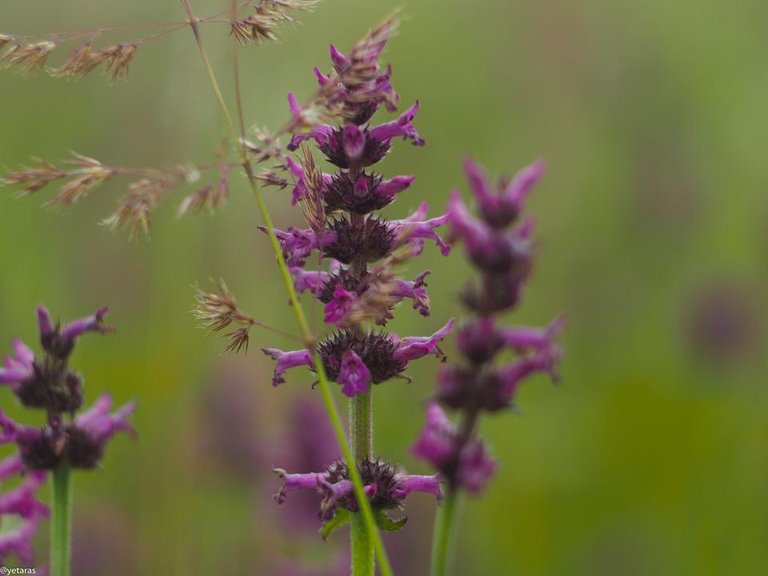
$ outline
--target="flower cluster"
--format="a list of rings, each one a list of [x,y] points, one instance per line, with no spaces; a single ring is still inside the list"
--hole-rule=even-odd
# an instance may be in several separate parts
[[[134,410],[134,404],[128,404],[110,414],[112,402],[108,395],[102,395],[87,411],[79,412],[83,405],[83,378],[69,368],[69,360],[79,337],[88,332],[106,333],[112,329],[103,324],[106,308],[100,309],[93,315],[62,326],[54,323],[48,311],[42,305],[38,310],[38,321],[43,354],[38,357],[20,338],[14,341],[12,355],[7,355],[0,371],[0,384],[7,384],[24,407],[45,410],[48,422],[42,427],[27,426],[16,423],[0,410],[0,443],[15,443],[19,451],[0,462],[0,480],[4,481],[18,475],[24,478],[16,488],[0,494],[0,515],[12,514],[22,517],[23,521],[16,530],[0,535],[0,564],[13,552],[25,563],[31,563],[32,552],[31,541],[40,519],[48,516],[48,509],[37,499],[36,491],[45,480],[49,471],[64,463],[73,468],[93,469],[101,459],[108,440],[119,431],[133,431],[127,420]]]
[[[304,207],[309,229],[275,230],[298,292],[309,292],[324,304],[325,321],[338,329],[318,343],[316,350],[330,379],[341,385],[343,393],[350,397],[368,390],[370,385],[401,375],[410,361],[428,355],[443,356],[437,344],[452,329],[452,321],[428,337],[405,337],[368,327],[372,323],[383,327],[392,317],[392,309],[403,300],[411,300],[414,309],[426,317],[429,313],[429,298],[426,291],[426,271],[412,280],[399,279],[393,269],[410,257],[420,254],[427,240],[434,241],[445,255],[450,248],[435,231],[447,221],[447,215],[429,219],[425,202],[410,216],[401,220],[388,220],[373,213],[387,206],[415,180],[411,175],[386,179],[371,167],[383,159],[396,138],[403,138],[420,147],[425,143],[412,123],[418,110],[418,102],[396,120],[373,126],[368,123],[382,104],[392,111],[397,97],[390,83],[391,70],[381,71],[376,62],[387,41],[388,29],[382,29],[357,45],[347,56],[330,47],[334,71],[329,75],[314,71],[327,100],[332,101],[344,123],[336,126],[311,121],[292,95],[288,96],[295,129],[288,150],[295,150],[310,139],[337,170],[334,174],[320,173],[306,149],[301,162],[286,157],[285,165],[296,180],[291,199]],[[286,370],[300,366],[313,367],[312,351],[308,349],[287,352],[271,348],[263,351],[277,361],[272,384],[282,384]],[[305,264],[314,251],[327,263],[327,270],[305,270]]]
[[[395,466],[382,460],[363,459],[357,464],[366,493],[374,510],[379,511],[400,509],[405,498],[413,492],[422,492],[441,498],[439,475],[422,476],[406,474]],[[322,498],[319,516],[324,520],[332,519],[339,508],[354,512],[358,512],[358,506],[353,493],[353,488],[346,463],[341,459],[327,466],[323,472],[317,473],[289,474],[281,469],[274,470],[282,478],[282,486],[274,498],[279,503],[283,503],[287,496],[288,491],[298,489],[316,489]]]
[[[517,387],[528,375],[544,372],[557,379],[556,364],[562,350],[553,341],[564,325],[564,318],[558,318],[545,328],[507,327],[500,324],[494,317],[516,306],[524,283],[531,269],[533,224],[529,218],[516,227],[525,199],[543,172],[543,162],[537,162],[520,172],[510,181],[502,181],[496,190],[476,163],[468,159],[465,169],[481,218],[472,217],[457,191],[453,193],[448,210],[448,223],[452,240],[463,242],[468,260],[477,269],[479,278],[462,290],[462,301],[471,314],[463,323],[457,332],[457,347],[463,358],[463,362],[443,367],[438,374],[438,390],[434,401],[428,407],[426,424],[412,451],[416,456],[429,462],[446,480],[451,490],[462,489],[476,493],[481,491],[496,468],[485,444],[475,433],[476,422],[481,412],[495,412],[512,406]],[[494,361],[505,349],[516,353],[515,361],[500,364]],[[462,415],[458,426],[448,418],[441,405]]]
[[[405,261],[421,253],[427,240],[434,241],[445,256],[451,250],[435,230],[447,222],[447,216],[427,218],[428,205],[422,203],[414,213],[403,220],[389,220],[375,214],[413,184],[413,176],[397,176],[387,179],[371,167],[384,159],[396,138],[403,138],[420,147],[425,143],[412,123],[418,111],[418,102],[393,121],[373,126],[368,123],[381,105],[393,112],[398,97],[390,84],[391,70],[382,71],[376,63],[391,30],[391,21],[374,30],[346,56],[331,46],[331,56],[334,70],[329,76],[315,70],[326,110],[334,110],[342,125],[321,124],[290,95],[293,135],[287,149],[294,151],[310,140],[337,170],[332,175],[320,172],[307,149],[303,147],[301,161],[285,158],[285,167],[295,180],[291,201],[302,205],[309,228],[275,231],[298,292],[308,292],[324,304],[324,319],[334,330],[313,347],[289,352],[269,347],[263,351],[276,361],[273,384],[281,384],[288,369],[304,366],[314,371],[314,354],[318,354],[329,380],[340,384],[342,393],[351,398],[369,391],[371,386],[402,375],[411,361],[429,355],[444,358],[438,344],[453,329],[453,319],[428,337],[401,337],[384,329],[398,304],[407,299],[422,316],[429,316],[430,305],[425,282],[428,270],[409,280],[398,277],[396,270]],[[393,530],[403,526],[385,515],[388,510],[399,509],[407,495],[416,491],[440,496],[439,476],[414,476],[369,454],[356,454],[358,471],[380,527]],[[281,504],[292,489],[316,489],[322,497],[320,516],[328,526],[341,526],[350,513],[359,511],[347,463],[338,460],[316,473],[291,474],[277,469],[284,483],[275,498]],[[314,251],[327,266],[320,270],[304,269]]]

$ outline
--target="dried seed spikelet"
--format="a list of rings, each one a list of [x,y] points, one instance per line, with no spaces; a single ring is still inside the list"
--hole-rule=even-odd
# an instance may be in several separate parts
[[[39,71],[44,67],[50,53],[55,49],[56,45],[50,41],[37,42],[39,43],[22,45],[17,43],[7,52],[0,58],[0,62],[9,67],[16,66],[27,72],[35,72]]]
[[[258,128],[252,128],[253,140],[241,139],[240,144],[245,147],[248,153],[256,157],[256,161],[260,163],[275,158],[283,158],[282,147],[279,138],[276,138],[266,130]]]
[[[212,212],[223,205],[228,200],[229,194],[229,178],[230,168],[229,164],[222,161],[219,165],[219,178],[216,184],[210,184],[184,198],[179,207],[178,215],[181,216],[191,213],[199,214],[204,210]],[[190,182],[189,178],[185,179]],[[199,178],[199,170],[197,173]]]
[[[137,44],[123,43],[98,51],[105,63],[106,70],[113,81],[123,77],[127,77],[129,66],[138,48]]]
[[[122,228],[127,225],[130,227],[130,238],[134,239],[140,235],[148,236],[151,231],[151,211],[155,208],[163,193],[178,182],[178,178],[172,174],[156,178],[142,178],[129,184],[129,192],[121,198],[118,208],[113,214],[100,223],[114,231]]]
[[[76,170],[68,172],[69,180],[59,191],[50,203],[68,207],[73,205],[84,197],[89,192],[112,178],[115,174],[114,169],[106,166],[97,160],[74,152],[74,158],[67,163],[77,166]]]
[[[20,186],[23,194],[27,195],[35,193],[52,182],[66,177],[67,173],[49,162],[40,159],[36,159],[40,166],[36,168],[26,168],[23,170],[6,175],[0,180],[3,184]]]
[[[280,23],[293,21],[290,11],[309,11],[317,2],[313,0],[263,0],[255,8],[255,12],[246,18],[231,22],[231,35],[243,44],[252,43],[258,43],[264,40],[275,40],[277,36],[277,28]]]
[[[348,56],[350,62],[348,67],[341,73],[340,80],[348,88],[364,85],[374,79],[377,73],[376,60],[372,55],[379,54],[382,50],[396,27],[397,21],[393,16],[385,20],[368,32],[368,34],[355,44]]]
[[[0,34],[0,49],[4,48],[7,44],[11,43],[15,40],[12,36],[4,34]]]
[[[326,216],[325,211],[325,205],[323,197],[323,180],[322,173],[318,168],[314,161],[311,151],[306,147],[302,147],[302,155],[301,162],[304,173],[304,180],[307,191],[301,202],[302,207],[306,221],[312,231],[319,237],[325,229]]]
[[[240,326],[226,334],[230,341],[225,351],[236,353],[243,349],[247,352],[249,341],[249,333],[251,328],[256,322],[251,315],[239,308],[235,297],[222,280],[217,283],[218,292],[207,292],[198,288],[196,296],[197,304],[193,310],[193,316],[202,323],[204,328],[218,332],[223,330],[233,324]]]
[[[266,186],[274,186],[280,189],[283,189],[289,185],[288,180],[281,174],[285,174],[286,169],[284,165],[277,165],[272,169],[262,170],[256,175],[256,179],[263,183]]]
[[[401,246],[372,268],[369,273],[368,286],[361,298],[356,301],[354,307],[348,315],[346,321],[348,327],[361,326],[368,322],[372,322],[383,325],[392,318],[392,310],[399,300],[393,293],[401,274],[397,269],[415,255],[413,247],[407,246]]]
[[[75,79],[84,77],[90,73],[102,63],[107,57],[103,51],[94,51],[89,44],[84,44],[76,49],[60,67],[50,70],[53,76]]]

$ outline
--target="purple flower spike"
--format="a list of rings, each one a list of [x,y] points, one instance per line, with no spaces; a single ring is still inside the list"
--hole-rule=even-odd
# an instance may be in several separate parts
[[[277,386],[285,382],[283,375],[289,369],[301,366],[311,367],[313,363],[312,355],[310,351],[305,349],[301,350],[286,352],[273,348],[268,349],[261,349],[265,354],[278,361],[274,369],[273,382],[273,386]]]
[[[417,100],[412,107],[407,110],[396,120],[379,125],[370,130],[369,137],[374,140],[379,142],[388,144],[395,138],[402,137],[411,141],[411,143],[417,146],[423,146],[426,142],[420,135],[413,124],[414,119],[419,110],[419,103]]]
[[[456,320],[452,317],[443,327],[430,336],[426,337],[407,337],[399,340],[398,347],[393,356],[396,361],[407,363],[415,359],[428,355],[434,355],[442,357],[443,355],[438,346],[439,342],[450,333]]]
[[[342,357],[342,363],[337,382],[343,386],[342,391],[346,396],[351,397],[367,391],[371,380],[371,373],[358,355],[353,350],[347,350]]]
[[[96,332],[104,334],[113,331],[113,327],[107,327],[103,325],[103,319],[109,309],[105,307],[98,310],[94,315],[74,321],[66,325],[61,331],[61,338],[66,341],[71,341],[83,334],[87,332]]]

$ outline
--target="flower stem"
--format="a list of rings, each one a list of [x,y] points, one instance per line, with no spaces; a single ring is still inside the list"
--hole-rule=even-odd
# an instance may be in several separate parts
[[[196,18],[188,0],[179,0],[188,16],[190,26],[212,89],[231,132],[233,145],[239,150],[249,185],[257,202],[258,208],[276,258],[282,279],[289,297],[290,302],[306,344],[312,352],[318,383],[325,406],[344,459],[347,464],[356,499],[360,504],[363,524],[370,539],[379,562],[382,576],[393,576],[392,570],[369,502],[365,494],[363,485],[335,403],[332,396],[328,379],[321,359],[315,349],[315,341],[298,297],[278,240],[275,234],[272,220],[256,181],[252,166],[246,152],[244,145],[237,145],[243,135],[238,133],[203,45]],[[238,104],[239,122],[242,131],[244,124],[242,117],[242,106]]]
[[[51,529],[50,538],[50,560],[51,576],[70,576],[71,530],[71,515],[72,493],[70,479],[70,467],[66,462],[59,465],[53,472],[52,497],[52,512],[50,525]]]
[[[458,493],[454,490],[449,490],[442,503],[437,509],[433,534],[431,561],[431,576],[447,576],[448,572],[450,555],[453,543],[454,529],[454,523],[458,498]]]
[[[370,390],[350,398],[349,402],[350,412],[349,422],[351,443],[355,462],[372,458],[373,432],[372,405],[372,395]],[[373,576],[375,568],[374,546],[360,512],[352,514],[350,532],[352,576]]]

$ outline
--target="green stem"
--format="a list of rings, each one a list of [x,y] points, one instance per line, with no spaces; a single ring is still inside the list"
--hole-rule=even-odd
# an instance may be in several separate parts
[[[70,479],[70,468],[67,462],[61,464],[53,470],[51,527],[50,540],[50,560],[51,576],[70,576],[71,531],[71,516],[72,494]]]
[[[370,390],[352,397],[349,402],[350,412],[349,422],[351,443],[354,457],[356,462],[372,458],[373,446],[372,397]],[[353,514],[350,526],[352,576],[373,576],[375,568],[374,546],[367,529],[364,519],[359,512]]]
[[[237,146],[240,136],[225,101],[209,59],[203,46],[197,20],[192,10],[189,0],[179,0],[188,15],[188,23],[192,31],[206,72],[213,91],[232,134],[233,143],[240,152],[243,167],[263,221],[292,307],[307,347],[312,351],[316,375],[325,406],[344,459],[347,464],[356,499],[360,504],[363,522],[378,559],[382,576],[393,576],[393,574],[373,512],[365,493],[361,478],[347,440],[338,410],[331,394],[329,382],[322,361],[315,348],[315,342],[295,288],[278,240],[275,234],[273,224],[262,195],[257,185],[254,173],[246,152],[244,146]],[[241,117],[240,122],[242,128],[243,122]]]
[[[448,572],[450,555],[454,533],[454,519],[455,519],[458,496],[456,491],[450,490],[437,510],[433,534],[431,562],[431,576],[447,576]]]

